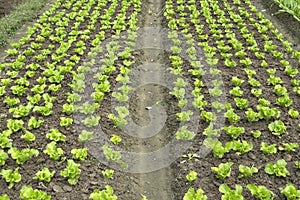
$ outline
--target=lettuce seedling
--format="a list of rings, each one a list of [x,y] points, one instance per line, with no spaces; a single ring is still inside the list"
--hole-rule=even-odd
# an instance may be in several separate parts
[[[54,160],[59,160],[59,159],[63,154],[64,152],[62,148],[57,148],[56,143],[57,142],[53,141],[49,143],[48,143],[45,150],[44,151],[45,154],[50,155],[48,156]]]
[[[68,163],[66,168],[60,172],[60,175],[66,178],[68,178],[68,183],[71,185],[76,185],[78,181],[81,171],[79,168],[80,164],[75,163],[73,160],[68,160],[67,163]]]
[[[191,140],[195,137],[195,133],[191,131],[190,132],[187,128],[187,126],[182,126],[176,133],[176,139],[179,140]]]
[[[234,98],[234,100],[236,104],[237,107],[241,110],[246,109],[244,108],[248,107],[249,104],[247,99],[241,98]]]
[[[257,130],[255,131],[251,131],[253,137],[255,138],[259,138],[261,135],[261,131]]]
[[[300,199],[300,190],[297,190],[297,189],[294,184],[290,183],[289,183],[287,184],[286,184],[285,188],[284,188],[279,192],[282,194],[286,197],[287,200],[296,200]]]
[[[251,192],[252,195],[261,200],[266,200],[264,199],[273,200],[274,196],[274,193],[266,188],[265,186],[257,186],[253,184],[249,184],[245,187]]]
[[[286,168],[287,163],[286,162],[284,159],[279,159],[281,160],[278,160],[275,164],[269,163],[266,165],[264,171],[268,174],[272,175],[275,174],[276,176],[280,176],[285,177],[290,174],[288,170]]]
[[[273,154],[277,153],[277,151],[276,144],[267,145],[267,143],[263,142],[262,141],[260,150],[263,151],[264,154]]]
[[[234,85],[235,86],[241,86],[241,85],[244,81],[244,80],[237,78],[239,77],[233,76],[232,78],[232,82]]]
[[[239,169],[240,175],[239,174],[238,178],[248,178],[252,176],[254,174],[252,173],[257,173],[258,171],[258,169],[256,167],[252,166],[250,167],[242,165],[239,165]]]
[[[115,170],[105,169],[107,170],[103,170],[101,171],[103,176],[104,176],[105,179],[109,179],[112,178],[114,171]]]
[[[222,163],[217,167],[211,167],[211,168],[215,173],[217,178],[222,180],[226,178],[226,177],[230,177],[231,169],[232,164],[233,166],[233,162],[225,162],[227,163]]]
[[[287,134],[286,130],[287,128],[284,123],[284,122],[280,120],[277,120],[273,122],[268,125],[268,129],[272,132],[273,135],[279,136],[283,134]]]
[[[236,127],[232,125],[228,126],[223,127],[223,131],[224,129],[228,135],[229,135],[234,139],[238,138],[239,135],[245,132],[245,129],[242,127]]]
[[[252,108],[248,108],[246,112],[245,110],[245,113],[249,122],[255,122],[259,120],[260,118],[260,117],[259,113],[255,112]]]
[[[93,136],[93,132],[85,131],[87,130],[82,130],[81,134],[79,135],[78,140],[80,142],[85,142],[90,140]]]
[[[207,196],[205,195],[203,190],[199,188],[199,190],[198,188],[196,192],[194,188],[189,188],[187,192],[185,194],[183,198],[183,200],[207,200]]]
[[[6,194],[2,194],[4,195],[0,195],[0,200],[10,200],[9,196]]]
[[[17,148],[13,147],[9,149],[8,152],[11,156],[14,160],[15,159],[17,164],[22,164],[28,160],[33,156],[37,157],[39,155],[39,151],[35,149],[30,149],[28,148],[22,149],[20,152]]]
[[[282,107],[290,107],[288,106],[292,105],[293,101],[290,99],[288,94],[284,94],[284,96],[279,97],[276,99],[276,103],[280,105]]]
[[[194,181],[195,180],[196,180],[198,174],[196,173],[198,172],[196,172],[192,170],[193,171],[188,172],[190,173],[186,175],[186,179],[190,182]]]
[[[182,122],[185,122],[190,121],[190,116],[194,113],[190,110],[186,111],[183,111],[179,113],[176,113],[177,119],[178,120]]]
[[[100,105],[97,103],[89,104],[91,103],[85,102],[85,103],[81,105],[83,106],[78,107],[80,113],[82,113],[86,115],[91,114],[93,114],[95,111],[95,109],[99,108]]]
[[[31,188],[33,187],[31,186],[23,186],[21,190],[20,191],[20,198],[23,200],[32,200],[34,199],[39,200],[37,199],[42,200],[50,200],[51,198],[52,197],[45,192],[41,190]]]
[[[253,144],[250,142],[248,142],[244,140],[242,140],[242,142],[235,140],[234,140],[230,142],[231,144],[230,143],[230,148],[235,151],[237,151],[236,155],[237,153],[238,155],[243,154],[248,152],[253,149]]]
[[[280,96],[284,96],[287,92],[287,90],[284,86],[280,85],[275,85],[274,88],[274,90],[273,90],[276,95]]]
[[[297,143],[282,143],[283,146],[279,146],[279,150],[284,151],[293,152],[297,151],[296,150],[299,146],[299,144]]]
[[[8,160],[8,155],[4,150],[0,149],[0,166],[4,165],[6,160],[7,158]]]
[[[204,111],[202,111],[201,114],[202,119],[204,119],[207,123],[211,123],[209,122],[216,120],[216,114],[212,112]]]
[[[116,135],[114,133],[110,139],[111,142],[116,145],[120,143],[122,141],[121,137],[120,137]]]
[[[22,135],[21,134],[21,138],[26,140],[27,142],[31,142],[35,141],[35,137],[36,138],[34,134],[28,131],[24,131],[26,132]]]
[[[48,168],[44,167],[43,169],[37,172],[33,179],[38,179],[40,181],[44,181],[49,183],[51,180],[51,179],[54,175],[56,171],[54,169],[51,173],[50,170]]]
[[[244,198],[242,194],[242,186],[240,185],[235,185],[235,190],[230,189],[230,187],[225,183],[224,183],[219,186],[219,190],[222,194],[223,192],[222,199],[223,200],[244,200]]]
[[[298,111],[294,109],[290,109],[288,112],[289,116],[294,119],[297,119],[299,116],[299,112]]]
[[[43,120],[38,120],[33,116],[29,119],[28,124],[28,128],[29,130],[34,129],[36,129],[40,127],[40,125],[45,121]]]
[[[3,169],[1,170],[0,175],[4,178],[7,183],[9,183],[8,189],[11,189],[14,185],[16,183],[21,181],[21,175],[18,170],[19,170],[19,167],[17,167],[14,171],[10,169],[7,170]]]
[[[239,121],[240,117],[240,116],[235,113],[233,108],[231,108],[227,110],[225,114],[224,112],[224,115],[228,120],[230,123],[237,123]]]
[[[212,139],[213,138],[206,138],[203,143],[206,147],[211,148],[214,154],[214,157],[222,158],[223,157],[225,153],[227,153],[231,150],[231,146],[226,144],[224,148],[223,145],[220,141]]]
[[[114,191],[112,187],[108,185],[107,186],[106,184],[105,189],[104,189],[100,191],[97,189],[96,189],[90,194],[89,198],[93,200],[100,200],[104,199],[109,200],[117,200],[118,198],[115,194],[114,196]]]
[[[10,107],[11,107],[19,103],[20,103],[20,102],[19,98],[10,98],[9,96],[5,96],[4,99],[3,103],[4,102],[5,103]]]
[[[256,88],[252,88],[251,90],[251,94],[252,94],[256,97],[258,98],[262,93],[262,89],[261,88],[257,89]]]
[[[7,121],[7,125],[8,129],[12,131],[12,132],[16,132],[22,129],[24,129],[23,124],[24,124],[23,120],[18,120],[8,119]]]
[[[73,159],[80,160],[82,161],[86,159],[87,155],[87,148],[81,148],[77,149],[75,148],[71,150],[71,154],[73,154]]]
[[[0,134],[0,147],[4,149],[5,148],[11,148],[12,146],[12,141],[9,137],[13,132],[9,129],[7,130],[6,130],[1,133]]]
[[[72,118],[62,117],[60,119],[60,126],[64,127],[68,127],[69,126],[73,123],[73,119]]]
[[[57,129],[52,129],[49,131],[50,132],[46,134],[46,138],[50,139],[51,140],[56,142],[61,141],[66,141],[66,136],[63,134]]]
[[[99,124],[100,116],[90,116],[88,117],[83,120],[82,121],[83,124],[88,127],[93,127],[98,125]],[[119,121],[118,121],[118,122],[122,123]],[[127,122],[126,119],[125,121]]]

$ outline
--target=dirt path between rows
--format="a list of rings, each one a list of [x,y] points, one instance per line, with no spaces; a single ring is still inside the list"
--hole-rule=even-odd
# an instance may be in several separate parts
[[[148,200],[169,200],[173,199],[171,190],[172,172],[170,167],[166,167],[155,171],[143,173],[143,169],[149,168],[146,166],[153,164],[147,160],[140,159],[137,165],[141,172],[137,175],[139,184],[138,188],[135,189],[137,193],[147,196]],[[140,36],[144,47],[154,46],[158,49],[143,49],[143,54],[141,57],[142,65],[151,66],[151,70],[156,76],[151,77],[153,83],[160,83],[165,78],[163,73],[159,73],[162,69],[159,63],[164,60],[164,53],[159,49],[163,49],[162,44],[162,38],[159,37],[159,34],[153,35],[146,31]],[[142,73],[141,81],[140,85],[144,85],[144,89],[138,93],[138,99],[136,107],[136,115],[139,116],[138,123],[141,126],[149,126],[149,115],[151,115],[150,106],[155,104],[154,99],[149,98],[149,93],[155,97],[160,98],[165,98],[164,95],[167,95],[164,90],[159,84],[157,85],[148,84],[147,80],[149,80],[149,74],[145,73]],[[162,18],[162,0],[150,0],[145,6],[144,13],[142,14],[144,22],[144,27],[157,29],[161,28]],[[131,147],[135,152],[149,152],[157,150],[163,147],[164,143],[166,140],[166,134],[162,133],[166,130],[162,128],[162,131],[147,139],[147,143],[143,143],[139,142],[138,144]],[[165,116],[161,114],[156,113],[154,117],[156,122],[162,122],[166,121]],[[141,139],[147,133],[140,132]],[[156,153],[156,159],[159,159],[160,155]],[[153,131],[157,127],[153,127]],[[153,108],[152,113],[155,112]]]

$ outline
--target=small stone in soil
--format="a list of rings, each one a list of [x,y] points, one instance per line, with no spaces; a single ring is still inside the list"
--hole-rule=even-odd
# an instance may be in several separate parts
[[[63,188],[63,190],[68,192],[72,191],[72,187],[67,185],[64,185]]]
[[[54,192],[59,193],[65,192],[64,191],[59,185],[55,185],[53,184],[52,188]]]

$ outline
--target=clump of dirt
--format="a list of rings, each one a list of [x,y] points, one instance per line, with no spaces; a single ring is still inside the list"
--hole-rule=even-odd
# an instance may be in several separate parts
[[[14,10],[15,6],[16,6],[22,2],[22,0],[0,0],[0,18],[4,17],[4,16],[9,14],[10,12]]]

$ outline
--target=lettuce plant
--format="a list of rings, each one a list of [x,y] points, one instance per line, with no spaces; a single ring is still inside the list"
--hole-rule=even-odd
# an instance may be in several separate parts
[[[73,160],[68,160],[67,163],[67,167],[63,170],[60,172],[60,175],[66,178],[68,178],[68,183],[71,185],[76,185],[78,181],[81,171],[79,168],[80,164],[75,163]]]
[[[274,193],[266,188],[265,186],[257,186],[253,184],[249,184],[245,187],[251,192],[252,195],[261,200],[267,200],[265,199],[272,200],[273,200],[274,196]]]
[[[288,175],[289,175],[289,171],[286,168],[287,163],[286,162],[284,159],[279,159],[281,160],[278,160],[275,164],[269,163],[266,165],[264,171],[268,174],[272,175],[275,174],[276,176],[280,176],[285,177]]]
[[[63,154],[64,152],[62,148],[57,148],[56,143],[57,142],[53,141],[49,143],[48,143],[45,150],[44,151],[45,154],[50,155],[48,156],[54,160],[59,160],[59,159]]]
[[[207,123],[211,123],[209,122],[216,120],[216,116],[215,113],[206,111],[202,111],[201,114],[202,119],[204,119]]]
[[[288,112],[289,116],[294,119],[297,119],[299,116],[299,112],[298,111],[294,109],[290,109]]]
[[[51,172],[50,171],[48,168],[44,167],[44,168],[36,173],[33,179],[38,179],[40,181],[44,181],[49,183],[51,180],[51,179],[54,175],[56,171],[55,170]]]
[[[179,140],[191,140],[195,137],[195,133],[192,133],[194,132],[188,130],[187,127],[188,126],[182,126],[176,133],[176,139]]]
[[[241,110],[246,109],[244,108],[248,107],[248,103],[249,104],[247,99],[241,98],[234,98],[234,100],[236,104],[237,107]]]
[[[0,149],[0,166],[4,165],[6,160],[7,158],[8,160],[8,155],[4,150]]]
[[[216,175],[217,178],[222,180],[226,178],[226,177],[230,177],[231,169],[232,164],[233,166],[233,162],[225,162],[227,163],[222,163],[217,167],[211,167],[212,171],[214,171]]]
[[[110,139],[111,142],[116,145],[120,143],[122,141],[121,137],[120,137],[116,135],[114,133]]]
[[[10,200],[9,196],[6,194],[2,194],[4,195],[0,195],[0,200]]]
[[[40,127],[40,125],[45,121],[43,120],[38,119],[40,120],[38,120],[33,116],[29,119],[28,124],[28,128],[29,130],[34,129],[36,129]]]
[[[178,120],[182,122],[185,122],[190,121],[190,116],[194,113],[190,110],[186,111],[183,111],[179,113],[176,113],[177,119]]]
[[[69,126],[73,123],[73,119],[71,118],[65,117],[61,117],[60,120],[60,126],[64,127],[68,127]]]
[[[230,143],[230,148],[235,151],[237,151],[237,153],[238,155],[243,154],[248,152],[253,149],[253,144],[250,142],[246,142],[248,141],[242,140],[241,142],[237,140],[234,140],[228,143]]]
[[[297,143],[282,143],[282,145],[281,147],[280,145],[278,149],[282,151],[295,152],[296,150],[299,146],[299,144]]]
[[[2,169],[0,173],[0,175],[4,178],[7,183],[9,183],[9,184],[8,188],[10,189],[15,185],[13,184],[17,183],[21,181],[21,175],[18,170],[19,170],[18,166],[14,171],[10,169],[4,170],[6,169]]]
[[[279,136],[283,134],[287,134],[286,130],[287,128],[284,123],[284,122],[280,120],[277,120],[273,122],[268,125],[268,129],[272,132],[273,135]]]
[[[114,196],[114,191],[112,187],[108,185],[107,186],[106,184],[105,189],[104,189],[100,191],[97,189],[96,189],[90,194],[89,198],[93,200],[117,200],[118,198],[115,194]]]
[[[259,121],[260,117],[259,113],[255,112],[252,108],[248,108],[246,112],[245,110],[245,113],[249,122],[254,122]]]
[[[17,164],[22,164],[28,160],[33,156],[37,157],[39,155],[39,151],[35,149],[30,149],[28,148],[22,149],[20,152],[17,148],[13,147],[9,149],[8,152],[11,156],[14,160],[15,159]]]
[[[207,200],[207,196],[205,195],[203,190],[201,189],[200,188],[195,191],[195,189],[190,187],[186,193],[185,194],[183,198],[183,200]]]
[[[252,136],[255,138],[259,138],[261,135],[261,131],[257,130],[255,131],[251,131]]]
[[[290,107],[288,106],[292,105],[293,101],[290,99],[288,94],[286,94],[282,96],[277,98],[276,101],[276,103],[280,105],[282,107]]]
[[[87,148],[81,148],[77,149],[75,148],[71,150],[71,154],[73,154],[73,159],[80,160],[81,160],[81,161],[86,159],[87,155]]]
[[[287,200],[295,200],[300,199],[300,190],[297,190],[297,189],[294,184],[290,183],[289,183],[285,185],[285,189],[284,187],[280,192],[282,194],[286,197]]]
[[[63,134],[57,129],[52,129],[49,131],[50,132],[46,134],[46,138],[50,139],[51,140],[56,142],[61,141],[66,141],[66,136]]]
[[[31,188],[33,187],[31,186],[23,186],[20,191],[20,198],[23,200],[32,200],[34,199],[39,200],[37,199],[42,200],[50,200],[51,198],[52,197],[45,192],[41,190]]]
[[[245,129],[242,127],[236,127],[232,125],[228,126],[223,127],[223,131],[224,129],[228,135],[229,135],[234,139],[238,138],[239,135],[245,132]]]
[[[112,178],[114,171],[115,170],[105,169],[107,170],[103,170],[101,171],[103,176],[104,176],[105,179],[109,179]]]
[[[83,124],[88,127],[93,127],[98,125],[99,124],[100,116],[90,116],[88,117],[83,120],[82,121]]]
[[[277,151],[276,144],[274,144],[268,145],[267,143],[263,142],[262,141],[260,150],[263,151],[264,154],[273,154],[277,153]]]
[[[223,192],[222,199],[223,200],[244,200],[244,198],[242,194],[242,186],[240,185],[235,185],[235,190],[230,189],[230,187],[225,183],[224,183],[219,186],[219,190],[222,194]]]
[[[223,146],[223,145],[220,141],[212,139],[213,138],[206,138],[203,143],[206,147],[211,148],[214,154],[214,157],[222,158],[226,152],[227,154],[231,149],[231,145],[227,145]]]
[[[26,132],[22,135],[21,134],[21,138],[26,140],[27,142],[31,142],[35,141],[35,137],[36,138],[34,134],[28,131],[24,131]]]
[[[239,169],[240,175],[239,174],[238,178],[247,178],[251,177],[253,173],[257,173],[258,171],[258,169],[256,167],[252,166],[250,167],[242,165],[239,165]]]
[[[79,136],[78,139],[79,142],[85,142],[90,140],[93,136],[93,132],[85,131],[87,130],[82,130],[82,131]]]
[[[12,131],[12,132],[16,132],[22,129],[24,129],[23,124],[24,124],[23,120],[18,120],[8,119],[7,121],[7,125],[8,129]]]
[[[198,172],[196,172],[192,170],[193,171],[188,172],[190,173],[186,175],[186,179],[190,182],[194,181],[195,180],[196,180],[198,174],[196,173]]]

